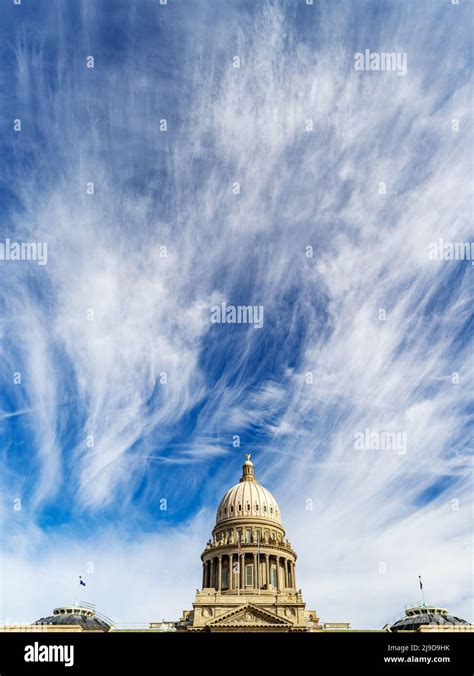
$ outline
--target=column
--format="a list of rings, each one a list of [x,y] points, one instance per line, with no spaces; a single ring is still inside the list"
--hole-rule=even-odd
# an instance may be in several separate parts
[[[229,554],[229,591],[233,591],[234,590],[233,569],[233,553]]]
[[[291,572],[292,586],[296,591],[296,583],[295,570],[295,566],[294,562],[291,562]]]
[[[269,554],[267,554],[265,555],[266,559],[266,581],[267,589],[270,589],[270,560],[269,562],[270,557]]]
[[[240,568],[239,572],[240,578],[240,587],[241,591],[246,589],[245,588],[245,557],[246,557],[245,553],[242,553],[240,557]]]
[[[254,589],[258,589],[257,572],[257,554],[255,551],[253,555],[254,563],[254,581],[253,579],[254,584],[253,585]]]
[[[205,581],[206,573],[206,565],[203,561],[202,568],[202,588],[204,588],[206,584],[206,579]]]
[[[222,555],[219,555],[218,560],[218,569],[217,582],[218,586],[217,587],[218,591],[221,591],[222,587],[221,583],[222,579]]]

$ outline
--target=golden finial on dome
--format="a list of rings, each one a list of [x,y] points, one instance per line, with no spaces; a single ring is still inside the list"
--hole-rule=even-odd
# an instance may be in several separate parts
[[[245,456],[247,461],[249,461],[251,457],[251,454],[249,453],[248,452]]]

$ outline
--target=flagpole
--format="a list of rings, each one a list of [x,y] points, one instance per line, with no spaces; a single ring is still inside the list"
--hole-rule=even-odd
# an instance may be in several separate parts
[[[425,598],[424,594],[422,581],[421,576],[418,576],[419,580],[420,588],[422,594],[423,606],[426,606]]]
[[[258,545],[257,556],[257,575],[258,593],[260,596],[260,533],[261,532],[257,531],[257,541]]]
[[[238,531],[238,568],[237,572],[238,576],[238,595],[240,595],[240,565],[241,549],[240,545],[241,537],[240,539],[240,534]]]

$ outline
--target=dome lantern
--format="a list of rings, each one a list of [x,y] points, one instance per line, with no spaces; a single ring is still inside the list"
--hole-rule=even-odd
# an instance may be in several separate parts
[[[243,473],[240,482],[247,481],[255,481],[254,470],[254,466],[250,459],[252,454],[247,453],[245,462],[243,463],[242,468]]]

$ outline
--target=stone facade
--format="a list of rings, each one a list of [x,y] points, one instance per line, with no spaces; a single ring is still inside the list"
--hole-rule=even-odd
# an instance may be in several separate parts
[[[192,611],[185,611],[177,626],[178,631],[305,631],[322,628],[315,611],[306,611],[301,591],[296,588],[296,554],[286,538],[278,505],[272,494],[258,483],[254,475],[254,466],[247,454],[241,481],[226,492],[217,510],[215,527],[203,553],[202,589],[197,591]]]

